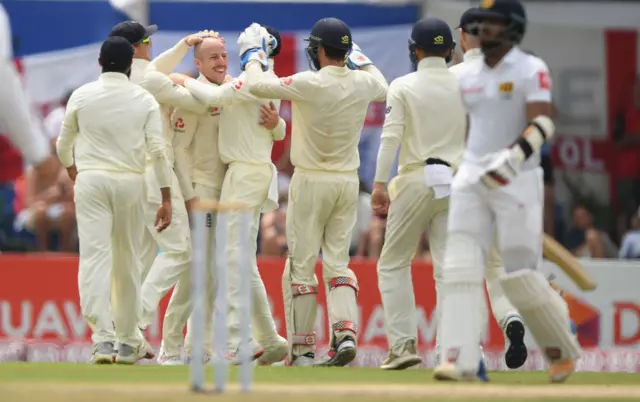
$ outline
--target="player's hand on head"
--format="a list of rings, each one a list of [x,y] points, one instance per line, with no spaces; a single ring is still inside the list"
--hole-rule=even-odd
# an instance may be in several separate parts
[[[354,42],[352,44],[352,48],[348,54],[347,61],[347,65],[350,69],[354,70],[369,65],[374,64],[362,51],[358,45]]]
[[[185,44],[191,47],[203,41],[203,39],[210,36],[210,31],[204,30],[187,36],[184,39]]]
[[[161,204],[161,205],[158,209],[154,225],[158,233],[164,231],[171,224],[172,216],[172,206],[170,202],[166,202]]]
[[[509,184],[517,177],[521,169],[523,161],[522,160],[513,149],[506,149],[499,152],[496,156],[480,179],[481,181],[487,188],[492,189],[500,188]]]
[[[269,130],[273,130],[277,125],[279,121],[279,115],[278,111],[273,102],[269,101],[269,106],[261,105],[260,110],[260,116],[261,118],[260,125],[264,127]]]
[[[172,73],[168,76],[173,82],[173,83],[177,85],[184,86],[187,79],[192,78],[182,73]]]

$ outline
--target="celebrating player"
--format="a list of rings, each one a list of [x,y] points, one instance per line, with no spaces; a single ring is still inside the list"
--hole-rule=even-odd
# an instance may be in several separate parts
[[[99,61],[102,67],[102,74],[98,80],[83,86],[73,92],[68,104],[60,135],[57,141],[57,154],[75,182],[75,200],[80,243],[79,288],[82,313],[92,329],[93,351],[92,362],[97,363],[111,363],[114,353],[114,342],[118,341],[115,363],[133,364],[146,352],[146,342],[139,337],[137,327],[140,317],[140,291],[141,283],[139,258],[144,221],[140,200],[144,195],[145,152],[157,180],[155,189],[162,197],[154,218],[154,231],[161,232],[170,225],[172,211],[170,182],[171,178],[158,103],[147,91],[129,81],[134,50],[124,38],[111,37],[102,44]],[[113,306],[114,331],[109,306]],[[114,298],[110,300],[112,282]]]
[[[293,118],[293,135],[291,145],[291,159],[295,169],[290,185],[287,216],[287,240],[290,253],[283,275],[283,290],[288,339],[290,343],[289,362],[296,366],[309,366],[315,363],[315,332],[318,283],[314,273],[318,252],[322,247],[323,279],[328,288],[328,310],[331,327],[330,357],[319,365],[344,366],[355,358],[357,333],[356,322],[358,315],[356,300],[358,288],[356,275],[348,267],[349,260],[348,247],[355,221],[359,183],[357,172],[359,161],[357,146],[369,103],[384,100],[388,86],[386,80],[370,60],[359,51],[352,52],[352,35],[346,23],[334,18],[324,18],[317,22],[310,33],[307,54],[314,71],[308,71],[277,80],[261,72],[266,69],[263,44],[269,44],[271,39],[265,29],[254,23],[238,39],[242,61],[247,73],[246,85],[255,96],[292,100]],[[347,55],[357,71],[349,71],[345,62]]]
[[[552,120],[551,83],[548,68],[540,58],[525,53],[518,46],[525,33],[526,17],[523,5],[517,0],[485,0],[478,11],[478,23],[465,27],[479,38],[485,62],[474,63],[460,74],[460,83],[470,122],[467,152],[453,183],[444,275],[441,342],[442,353],[433,377],[439,380],[470,380],[475,378],[479,353],[481,318],[477,313],[477,305],[482,302],[484,266],[496,230],[506,273],[500,279],[505,295],[523,317],[529,330],[549,363],[550,382],[564,382],[575,369],[575,362],[582,353],[575,336],[571,333],[566,303],[548,284],[546,279],[538,269],[541,261],[542,209],[542,173],[539,167],[539,151],[542,145],[553,136],[555,128]]]
[[[249,252],[252,269],[252,332],[256,336],[251,342],[252,357],[264,363],[271,363],[283,360],[286,354],[287,341],[277,333],[265,288],[257,268],[257,237],[260,213],[274,210],[278,208],[277,171],[271,160],[273,141],[283,139],[285,134],[285,121],[277,118],[274,126],[261,124],[264,107],[276,113],[279,108],[279,100],[259,99],[242,88],[246,72],[233,81],[217,87],[179,74],[173,74],[172,78],[176,84],[183,85],[197,98],[209,106],[220,108],[218,147],[221,160],[227,167],[220,195],[220,202],[234,201],[244,203],[252,209],[250,238],[242,240],[240,236],[241,214],[229,214],[227,220],[227,254],[229,274],[229,354],[234,363],[238,363],[239,334],[240,278],[239,260],[242,244],[250,243],[252,248]],[[279,53],[281,46],[277,38],[277,31],[273,30],[274,43],[264,61],[268,64],[267,74],[276,78],[273,71],[274,59]]]
[[[525,328],[520,315],[506,297],[499,280],[505,271],[496,242],[495,240],[489,252],[485,275],[486,287],[494,317],[504,332],[508,346],[505,355],[506,366],[511,369],[519,368],[525,363],[528,353],[524,340]],[[477,8],[471,8],[462,14],[459,26],[460,30],[460,46],[463,52],[463,62],[451,67],[450,71],[454,72],[459,76],[476,63],[482,63],[483,56],[478,37],[469,32],[469,28],[476,20]],[[483,317],[487,317],[486,305],[483,301],[481,312]],[[438,292],[439,306],[441,303],[441,292]],[[439,339],[436,348],[439,353]],[[439,312],[441,307],[437,307]],[[483,328],[487,322],[485,321]]]
[[[372,198],[372,208],[376,214],[388,214],[385,240],[378,263],[378,283],[383,303],[388,341],[390,349],[389,358],[380,366],[384,369],[402,369],[418,364],[422,361],[416,352],[417,334],[416,310],[411,275],[411,261],[421,234],[428,229],[437,292],[440,296],[441,266],[444,258],[450,186],[453,172],[461,161],[464,148],[466,120],[457,77],[445,69],[455,46],[450,29],[444,21],[434,18],[425,18],[414,25],[410,40],[410,57],[417,71],[397,79],[391,83],[387,97],[386,118],[382,134]],[[399,146],[400,147],[399,174],[391,182],[387,194],[386,184]]]

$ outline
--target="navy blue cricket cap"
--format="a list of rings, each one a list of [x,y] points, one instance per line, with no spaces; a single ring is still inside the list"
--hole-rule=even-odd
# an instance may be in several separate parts
[[[468,24],[472,23],[479,20],[478,11],[480,10],[476,7],[474,7],[467,10],[461,15],[459,25],[455,28],[457,29],[461,29],[466,32],[468,33],[465,28]]]
[[[105,40],[101,46],[99,58],[100,63],[103,67],[107,67],[111,70],[125,70],[132,65],[134,50],[131,44],[124,38],[115,36],[117,37],[110,37]]]
[[[157,25],[153,25],[145,26],[135,21],[125,21],[114,26],[108,36],[112,37],[116,36],[125,38],[132,45],[138,44],[144,41],[159,30],[158,29]]]

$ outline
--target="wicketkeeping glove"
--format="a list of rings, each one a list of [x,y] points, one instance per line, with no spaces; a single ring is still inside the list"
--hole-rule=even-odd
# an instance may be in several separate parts
[[[509,184],[516,178],[519,173],[524,162],[517,152],[512,149],[505,149],[499,153],[486,171],[481,177],[481,181],[488,189],[495,189]]]
[[[350,69],[354,70],[360,67],[373,64],[373,62],[365,55],[363,53],[360,48],[356,43],[352,43],[352,48],[348,54],[347,65]]]
[[[244,72],[246,66],[250,61],[255,60],[259,62],[262,66],[263,71],[268,70],[267,51],[267,43],[270,36],[265,28],[256,23],[252,23],[238,38],[238,42],[239,53],[241,60],[241,68]]]

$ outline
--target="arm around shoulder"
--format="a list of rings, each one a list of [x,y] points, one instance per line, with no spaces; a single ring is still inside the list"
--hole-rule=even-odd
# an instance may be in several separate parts
[[[306,96],[310,96],[309,91],[312,86],[310,84],[315,74],[309,71],[295,74],[291,76],[280,78],[263,72],[260,64],[256,62],[250,62],[247,66],[246,70],[247,84],[251,93],[255,96],[262,98],[298,101],[304,100]]]

